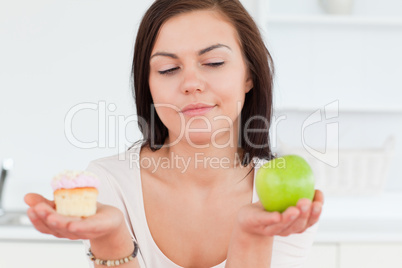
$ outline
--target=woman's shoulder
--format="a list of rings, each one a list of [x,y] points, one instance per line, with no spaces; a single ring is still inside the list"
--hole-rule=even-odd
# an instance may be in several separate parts
[[[96,175],[100,182],[98,201],[104,204],[108,204],[123,209],[124,207],[123,203],[128,197],[132,198],[136,198],[141,190],[140,183],[140,177],[141,179],[139,164],[139,155],[141,147],[136,144],[123,153],[97,159],[90,162],[86,170]]]
[[[109,168],[113,168],[118,166],[121,167],[133,167],[137,166],[136,163],[139,162],[139,158],[141,149],[141,144],[139,143],[135,143],[135,144],[125,151],[112,155],[95,159],[91,161],[90,161],[89,165],[92,165],[105,168],[107,169]]]
[[[99,176],[105,177],[110,177],[119,178],[128,176],[130,174],[136,174],[139,170],[141,143],[136,143],[124,152],[109,156],[100,158],[93,160],[88,164],[87,171],[93,172]]]

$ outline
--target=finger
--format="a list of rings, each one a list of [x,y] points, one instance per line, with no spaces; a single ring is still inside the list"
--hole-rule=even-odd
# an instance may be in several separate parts
[[[283,223],[287,225],[291,223],[298,218],[300,214],[300,210],[296,207],[293,206],[288,208],[282,213],[283,221]]]
[[[310,217],[312,206],[312,202],[308,199],[304,198],[299,200],[297,204],[297,208],[300,212],[299,216],[290,224],[289,224],[287,228],[282,230],[280,234],[282,236],[287,236],[294,233],[300,233],[304,231],[307,227],[307,224]]]
[[[289,208],[285,210],[281,215],[280,213],[281,218],[282,219],[278,222],[274,224],[265,226],[264,231],[264,235],[277,235],[283,230],[287,228],[296,220],[300,213],[298,209],[295,207],[289,207]]]
[[[322,191],[318,190],[316,190],[312,206],[312,211],[311,216],[307,224],[308,224],[308,228],[318,222],[320,216],[322,211],[322,207],[324,203],[324,196]]]
[[[95,215],[85,218],[79,221],[74,221],[70,222],[68,226],[68,230],[77,234],[78,235],[84,236],[89,239],[92,237],[97,237],[106,233],[124,223],[124,216],[121,211],[114,208],[110,206],[103,205],[98,203],[98,207],[97,212]]]
[[[41,202],[32,207],[37,215],[39,215],[40,218],[45,219],[49,214],[54,213],[55,213],[55,209],[49,204],[45,202]]]
[[[27,214],[34,227],[40,232],[46,234],[52,234],[52,231],[45,225],[43,221],[35,211],[33,208],[29,208],[27,212]]]
[[[320,202],[313,202],[312,207],[312,211],[309,219],[307,223],[307,227],[310,227],[316,223],[317,223],[320,217],[322,210],[322,203]]]
[[[265,211],[265,209],[260,200],[254,203],[252,203],[253,206],[264,209]]]
[[[78,235],[70,231],[68,227],[70,223],[75,221],[79,221],[82,219],[78,217],[72,217],[66,216],[56,213],[52,213],[47,216],[46,221],[45,223],[52,228],[53,232],[57,233],[61,236],[65,238],[71,239],[73,240],[80,239],[82,238]]]
[[[49,205],[49,206],[54,208],[54,201],[49,200],[38,194],[34,193],[29,193],[25,195],[24,198],[25,203],[29,206],[32,207],[38,204],[43,202]]]
[[[300,210],[300,214],[297,220],[294,224],[296,224],[300,225],[300,229],[304,229],[310,216],[312,208],[312,201],[306,198],[302,198],[304,199],[300,199],[297,204],[297,208]]]
[[[73,233],[70,233],[67,229],[68,222],[75,220],[79,220],[81,218],[73,217],[67,217],[59,214],[51,207],[45,203],[38,203],[33,209],[40,221],[38,223],[36,228],[42,230],[59,238],[66,238],[75,240],[81,238]]]
[[[263,212],[258,214],[256,218],[257,224],[260,225],[265,225],[263,226],[271,225],[275,224],[281,221],[281,216],[279,212],[269,212],[263,211]]]
[[[33,208],[30,208],[28,212],[27,211],[28,216],[32,223],[35,228],[40,232],[45,234],[49,234],[54,236],[58,238],[63,238],[65,237],[51,227],[53,226],[49,226],[49,224],[47,224],[46,219],[43,218],[43,216],[38,215]]]
[[[80,221],[72,221],[68,223],[67,228],[68,231],[78,236],[82,239],[90,239],[95,238],[101,236],[106,233],[111,229],[109,224],[103,220],[91,219],[87,218]]]
[[[58,213],[50,213],[47,217],[46,219],[49,224],[50,225],[56,227],[54,228],[62,229],[66,229],[69,223],[73,221],[79,221],[82,219],[78,217],[65,216]]]
[[[50,230],[50,233],[57,237],[63,237],[60,233],[59,234],[55,228],[54,224],[50,224],[50,222],[48,220],[49,215],[55,214],[56,212],[53,207],[52,208],[49,204],[42,202],[32,207],[34,211],[38,217],[41,221],[41,222],[44,226],[43,228]]]
[[[249,215],[254,219],[255,219],[257,224],[262,225],[269,225],[277,223],[281,221],[281,216],[279,212],[267,212],[260,201],[253,203],[254,208],[257,208],[253,210],[258,215]]]
[[[324,196],[322,191],[317,189],[316,188],[314,197],[313,202],[320,202],[322,205],[324,202]]]

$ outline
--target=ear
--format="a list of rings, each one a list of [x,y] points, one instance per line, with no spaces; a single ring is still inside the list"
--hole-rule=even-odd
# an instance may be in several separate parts
[[[249,74],[246,80],[245,85],[245,93],[247,93],[254,87],[252,78],[250,74]]]

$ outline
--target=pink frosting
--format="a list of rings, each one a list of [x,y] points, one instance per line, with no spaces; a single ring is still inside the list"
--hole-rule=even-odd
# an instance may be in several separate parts
[[[98,188],[100,184],[100,183],[96,175],[92,173],[84,171],[85,172],[70,171],[66,171],[54,177],[51,183],[51,185],[54,191],[58,189],[69,189],[76,188],[91,187]]]

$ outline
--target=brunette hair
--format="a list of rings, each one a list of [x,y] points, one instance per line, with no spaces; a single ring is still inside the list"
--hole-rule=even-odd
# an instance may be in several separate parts
[[[143,146],[147,145],[153,150],[160,149],[168,135],[168,130],[155,112],[149,86],[150,62],[151,53],[159,31],[164,22],[176,15],[198,10],[213,10],[217,11],[226,17],[236,29],[245,60],[253,81],[253,88],[246,94],[244,106],[241,112],[240,127],[246,126],[253,131],[248,132],[240,130],[238,142],[244,153],[241,157],[242,165],[247,166],[254,156],[263,159],[271,159],[272,155],[268,130],[271,121],[272,109],[273,63],[270,54],[265,46],[259,30],[253,19],[238,0],[156,0],[146,12],[139,27],[136,39],[132,69],[133,89],[133,96],[136,102],[137,116],[146,122],[139,122],[139,127],[145,139]]]

